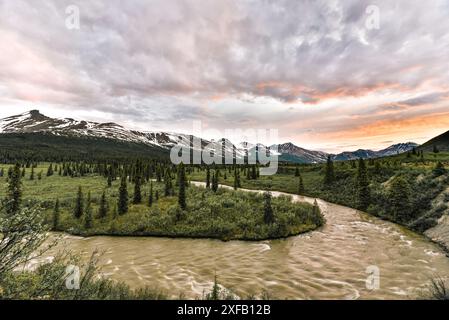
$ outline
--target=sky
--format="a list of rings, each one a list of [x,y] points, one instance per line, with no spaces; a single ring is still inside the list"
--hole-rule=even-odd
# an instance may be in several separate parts
[[[205,129],[214,129],[222,133],[227,129],[275,129],[279,131],[279,142],[289,141],[306,148],[331,152],[363,148],[380,149],[395,143],[411,141],[421,143],[449,129],[449,0],[420,1],[416,0],[383,1],[336,0],[238,0],[185,0],[71,1],[61,0],[0,0],[0,118],[37,108],[46,115],[104,122],[114,121],[129,128],[150,131],[164,130],[174,132],[191,133],[194,121],[200,121]]]

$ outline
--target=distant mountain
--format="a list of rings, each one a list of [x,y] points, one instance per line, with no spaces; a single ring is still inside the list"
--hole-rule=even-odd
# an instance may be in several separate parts
[[[179,137],[189,140],[189,136],[172,133],[162,132],[142,132],[129,130],[115,123],[101,123],[75,120],[71,118],[51,118],[42,114],[37,110],[33,110],[22,114],[5,118],[0,120],[0,133],[29,133],[44,132],[59,136],[82,137],[109,138],[128,142],[145,144],[164,148],[168,148],[177,143]]]
[[[383,157],[395,155],[403,153],[410,151],[414,148],[417,148],[419,145],[413,142],[409,142],[405,143],[395,144],[385,149],[376,152],[376,157]]]
[[[0,119],[0,147],[5,145],[11,138],[7,140],[8,137],[14,137],[16,143],[18,137],[30,139],[35,143],[40,144],[48,144],[48,140],[57,143],[54,137],[66,138],[58,140],[67,142],[67,138],[71,138],[70,143],[75,143],[75,139],[83,139],[83,142],[76,142],[81,144],[87,140],[91,141],[94,139],[104,141],[111,148],[115,147],[110,143],[120,144],[120,150],[127,150],[129,156],[133,152],[128,148],[124,148],[124,143],[128,146],[134,145],[134,148],[141,150],[139,151],[148,150],[149,155],[154,152],[158,154],[163,153],[168,157],[168,151],[175,145],[182,145],[190,148],[192,135],[190,135],[168,132],[144,132],[127,129],[115,123],[100,123],[87,121],[75,120],[71,118],[51,118],[42,114],[37,110],[33,110],[21,114]],[[201,150],[222,148],[225,144],[225,151],[234,155],[234,147],[228,140],[224,139],[213,141],[201,139]],[[235,153],[238,156],[244,156],[244,151],[236,148]],[[27,144],[27,148],[31,148],[31,144]],[[8,145],[9,149],[14,146]],[[79,150],[78,145],[75,149]],[[19,144],[16,145],[20,148]]]
[[[278,151],[280,155],[280,160],[285,161],[299,163],[319,163],[327,161],[328,154],[324,152],[318,151],[313,151],[302,148],[297,146],[290,142],[278,145]]]
[[[331,156],[334,161],[343,161],[361,159],[359,158],[365,159],[378,158],[400,154],[411,150],[419,146],[418,144],[411,142],[403,143],[393,145],[385,149],[377,151],[360,149],[352,152],[343,152],[339,154]]]
[[[16,148],[27,150],[33,146],[29,142],[50,148],[49,141],[60,148],[63,143],[73,144],[72,150],[87,153],[82,147],[87,138],[90,142],[95,141],[103,146],[114,149],[114,145],[122,151],[117,153],[124,156],[131,153],[133,149],[138,149],[140,153],[152,153],[168,155],[168,151],[175,145],[180,143],[185,146],[191,146],[191,135],[168,132],[158,132],[129,130],[115,123],[101,123],[64,118],[53,118],[45,116],[37,110],[33,110],[21,114],[0,119],[0,148],[7,150],[13,150],[14,146],[8,143],[13,139],[16,143]],[[364,150],[358,150],[351,152],[343,152],[337,155],[305,149],[288,142],[283,144],[274,145],[270,148],[277,147],[280,160],[297,163],[321,163],[326,161],[329,155],[335,161],[353,160],[360,158],[366,159],[393,155],[409,151],[418,145],[410,142],[391,146],[380,151]],[[211,150],[225,147],[225,152],[240,157],[251,155],[265,146],[248,142],[243,142],[234,146],[228,139],[210,140],[201,139],[201,150],[205,150],[209,145]],[[436,138],[442,146],[447,142],[449,134],[446,134]],[[25,137],[30,140],[21,148],[20,143]],[[106,148],[101,152],[110,154],[113,150],[107,152]],[[88,152],[96,153],[91,143],[93,149]],[[71,149],[64,149],[67,153]]]
[[[440,151],[449,151],[449,131],[446,132],[430,140],[419,147],[418,150],[431,151],[429,152],[433,151],[434,147],[435,147]]]

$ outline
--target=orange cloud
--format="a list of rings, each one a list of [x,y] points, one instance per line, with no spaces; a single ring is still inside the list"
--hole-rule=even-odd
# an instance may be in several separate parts
[[[352,129],[336,132],[319,133],[318,135],[320,139],[345,141],[356,139],[366,139],[368,140],[382,136],[387,136],[393,139],[398,139],[403,141],[413,139],[414,136],[421,135],[430,138],[443,131],[449,130],[449,112],[442,112],[429,115],[414,117],[413,118],[397,120],[398,119],[379,120],[367,125],[360,126]]]

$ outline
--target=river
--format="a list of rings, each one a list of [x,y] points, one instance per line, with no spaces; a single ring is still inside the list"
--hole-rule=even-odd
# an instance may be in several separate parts
[[[196,298],[212,288],[215,272],[221,285],[241,297],[266,291],[273,297],[284,299],[405,299],[421,297],[431,277],[449,275],[449,260],[438,246],[423,237],[392,223],[384,221],[353,209],[318,200],[319,205],[327,220],[325,227],[312,232],[282,240],[255,242],[232,241],[228,242],[203,239],[178,239],[143,237],[99,237],[83,238],[65,235],[59,248],[69,248],[87,257],[96,249],[102,251],[102,273],[113,279],[123,281],[134,288],[146,286],[156,287],[176,298],[182,293],[185,298]],[[375,276],[366,269],[379,271],[379,286],[367,286],[367,280]],[[293,195],[293,201],[313,202],[314,199]],[[273,197],[284,193],[273,192]]]

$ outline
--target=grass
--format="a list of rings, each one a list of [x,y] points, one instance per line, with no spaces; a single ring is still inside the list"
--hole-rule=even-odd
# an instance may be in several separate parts
[[[264,223],[263,195],[219,189],[217,193],[204,188],[190,186],[187,190],[187,209],[184,211],[179,208],[176,196],[163,197],[164,191],[164,184],[153,182],[153,189],[159,193],[159,200],[150,208],[147,204],[149,193],[149,182],[142,187],[143,204],[129,205],[129,212],[121,216],[116,213],[115,207],[118,200],[119,181],[114,181],[109,189],[105,178],[93,175],[73,178],[60,176],[56,173],[48,178],[45,174],[49,164],[43,164],[35,168],[35,173],[42,171],[42,180],[29,180],[31,169],[26,169],[25,177],[22,178],[23,186],[23,198],[25,203],[29,201],[38,203],[43,209],[48,223],[52,224],[53,207],[57,198],[60,203],[60,217],[57,230],[83,236],[104,235],[127,236],[156,236],[202,238],[212,238],[224,240],[262,240],[292,236],[316,229],[324,223],[324,219],[320,213],[315,213],[312,205],[301,203],[292,203],[289,197],[272,198],[272,205],[275,215],[275,223],[269,224]],[[86,199],[87,191],[91,193],[93,217],[96,218],[102,193],[106,192],[109,210],[107,217],[94,219],[92,228],[85,228],[84,218],[76,219],[73,215],[75,198],[80,185]],[[6,178],[2,177],[0,181],[0,193],[5,194],[7,185]],[[128,183],[128,192],[131,198],[134,184]]]

